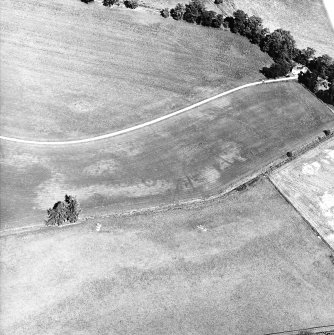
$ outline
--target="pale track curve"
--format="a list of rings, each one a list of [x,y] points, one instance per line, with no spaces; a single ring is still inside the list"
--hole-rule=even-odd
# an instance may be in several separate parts
[[[194,104],[179,110],[163,116],[144,123],[121,130],[114,132],[85,139],[76,140],[60,141],[42,141],[26,140],[22,139],[3,136],[0,136],[1,140],[19,143],[26,144],[53,146],[61,145],[80,144],[101,140],[121,135],[127,133],[149,126],[178,115],[197,107],[224,96],[243,89],[254,86],[263,84],[279,82],[284,81],[297,80],[297,75],[292,77],[284,78],[268,80],[260,81],[247,84],[237,87],[214,96],[206,99]]]

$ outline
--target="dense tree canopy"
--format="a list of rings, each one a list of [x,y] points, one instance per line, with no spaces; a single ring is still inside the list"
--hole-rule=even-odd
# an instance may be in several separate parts
[[[103,0],[102,3],[104,6],[110,7],[116,4],[119,4],[119,0]]]
[[[173,19],[178,20],[182,20],[184,15],[185,11],[186,10],[184,5],[180,3],[179,3],[175,6],[176,7],[171,9],[170,13]]]
[[[326,103],[333,105],[334,105],[334,83],[332,83],[329,88],[328,90],[321,90],[316,93],[317,96]]]
[[[232,22],[232,26],[230,26],[231,31],[234,33],[238,33],[241,35],[245,36],[246,34],[246,30],[248,26],[248,16],[245,12],[241,10],[238,10],[233,13],[234,17],[234,19]]]
[[[275,63],[270,66],[269,68],[265,67],[262,69],[262,73],[268,78],[276,78],[281,77],[285,75],[291,70],[291,64],[283,60],[280,61]]]
[[[186,6],[185,12],[183,18],[186,21],[190,23],[201,23],[202,17],[203,12],[205,12],[205,8],[204,3],[202,0],[193,0],[188,4],[186,4],[185,8]]]
[[[301,49],[303,50],[296,49],[295,54],[294,60],[298,63],[302,64],[303,65],[307,65],[307,64],[311,58],[313,58],[315,54],[315,50],[312,48],[308,47],[305,49]]]
[[[269,31],[264,29],[261,18],[256,16],[250,16],[248,20],[248,28],[246,33],[246,37],[254,44],[260,44],[262,40],[266,35]]]
[[[294,39],[290,32],[282,29],[276,29],[273,33],[269,34],[264,38],[262,46],[262,50],[267,53],[272,57],[274,61],[284,60],[289,61],[294,57],[296,49],[296,44]]]
[[[314,58],[307,63],[308,68],[312,71],[317,73],[320,76],[324,78],[330,77],[333,78],[334,65],[333,60],[331,57],[325,54],[325,55],[320,56]]]
[[[47,210],[47,214],[46,225],[55,225],[59,226],[65,223],[66,221],[72,223],[76,222],[81,211],[80,206],[78,202],[75,197],[69,195],[65,195],[65,200],[56,202],[53,207]]]
[[[200,24],[204,26],[216,28],[220,28],[223,22],[223,16],[220,14],[218,14],[214,11],[207,11],[204,4],[204,0],[193,0],[186,4],[185,6],[179,3],[175,7],[171,9],[170,14],[175,20],[179,20],[183,19],[189,23],[195,23]]]
[[[138,1],[139,0],[124,0],[124,4],[127,8],[134,9],[138,7],[139,6]]]

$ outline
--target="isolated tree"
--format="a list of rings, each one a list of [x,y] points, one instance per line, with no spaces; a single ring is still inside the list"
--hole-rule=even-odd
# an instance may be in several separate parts
[[[134,9],[138,7],[139,5],[137,0],[124,0],[124,4],[127,8]]]
[[[215,0],[214,3],[218,5],[223,3],[223,0]]]
[[[53,207],[47,210],[47,213],[48,217],[46,221],[46,225],[55,225],[59,226],[63,224],[66,220],[66,216],[67,212],[66,210],[66,206],[63,201],[59,201],[55,203]]]
[[[83,2],[87,4],[94,1],[95,0],[81,0],[81,2]]]
[[[170,13],[173,19],[178,20],[182,20],[185,12],[185,6],[183,4],[179,3],[175,6],[176,7],[171,9]]]
[[[81,211],[80,206],[76,198],[70,195],[65,195],[66,216],[66,220],[70,222],[71,223],[76,222]]]
[[[46,225],[55,225],[59,226],[67,222],[73,223],[76,222],[81,211],[80,206],[78,202],[75,197],[69,195],[65,195],[65,200],[56,202],[53,207],[47,210],[47,214]]]

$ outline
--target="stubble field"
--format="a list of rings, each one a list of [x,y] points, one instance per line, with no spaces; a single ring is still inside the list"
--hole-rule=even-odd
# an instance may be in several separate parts
[[[2,286],[1,299],[2,312],[1,331],[3,335],[96,334],[104,335],[117,334],[245,334],[255,335],[287,329],[294,329],[332,324],[334,312],[334,286],[333,265],[329,258],[330,252],[298,214],[276,191],[267,179],[263,179],[245,191],[232,193],[227,197],[199,207],[141,216],[97,220],[81,225],[1,238],[1,282],[7,284]],[[96,223],[102,226],[96,231]]]
[[[17,144],[3,141],[2,146],[0,175],[2,184],[1,197],[2,228],[42,224],[47,209],[67,193],[77,196],[84,210],[83,215],[99,215],[174,203],[181,201],[202,198],[218,194],[247,176],[257,173],[266,165],[321,134],[323,129],[334,128],[334,115],[312,95],[296,82],[282,82],[253,87],[228,95],[160,123],[121,136],[84,144],[53,147],[35,145]]]
[[[232,15],[235,10],[240,9],[251,15],[256,15],[262,17],[264,26],[269,28],[272,31],[279,28],[291,31],[296,41],[299,48],[303,48],[310,47],[315,48],[318,54],[328,54],[334,58],[334,32],[324,6],[322,0],[306,0],[300,1],[278,0],[249,0],[224,0],[222,5],[216,6],[213,0],[206,0],[205,3],[208,10],[212,10],[225,15]],[[142,2],[149,5],[157,8],[174,7],[178,2],[185,3],[189,3],[189,0],[142,0]]]
[[[1,4],[1,135],[38,140],[75,139],[98,135],[138,124],[169,113],[216,94],[237,86],[262,79],[261,68],[271,63],[271,59],[245,38],[230,33],[163,19],[156,14],[143,11],[109,8],[94,3],[87,5],[78,0],[30,1],[20,0],[16,1],[4,0]]]
[[[307,219],[323,238],[334,248],[334,141],[333,139],[316,148],[292,162],[275,171],[270,177],[280,190],[303,216]]]

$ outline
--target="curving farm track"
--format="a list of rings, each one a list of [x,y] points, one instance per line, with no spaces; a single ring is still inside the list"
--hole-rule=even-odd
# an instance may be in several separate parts
[[[242,85],[209,98],[203,100],[187,107],[152,120],[147,122],[142,123],[138,125],[114,132],[106,134],[85,139],[64,141],[43,141],[27,140],[4,136],[0,136],[0,139],[13,142],[20,143],[28,144],[47,145],[51,146],[58,145],[75,144],[79,144],[91,142],[114,137],[134,131],[157,123],[176,116],[195,108],[222,97],[237,91],[254,86],[267,83],[272,83],[285,81],[296,80],[297,76],[294,77],[284,78],[262,81],[255,82]]]

